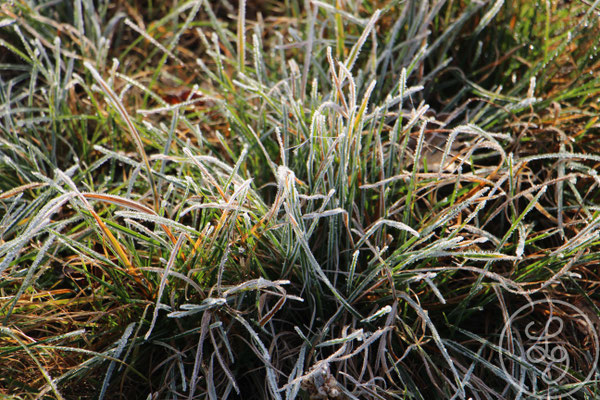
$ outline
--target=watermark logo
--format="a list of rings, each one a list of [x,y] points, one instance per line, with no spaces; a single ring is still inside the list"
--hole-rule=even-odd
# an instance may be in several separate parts
[[[500,363],[508,381],[520,395],[543,399],[563,399],[569,397],[595,378],[594,374],[597,369],[600,348],[598,334],[589,316],[578,308],[564,301],[543,299],[531,302],[515,311],[506,323],[500,337]]]

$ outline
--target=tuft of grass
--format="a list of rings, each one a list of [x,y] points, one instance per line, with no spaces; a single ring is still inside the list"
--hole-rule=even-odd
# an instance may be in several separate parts
[[[550,298],[578,305],[595,324],[598,319],[597,271],[600,228],[598,162],[598,2],[454,1],[272,1],[96,2],[34,2],[23,0],[0,5],[0,369],[0,394],[17,398],[184,398],[363,399],[504,398],[520,395],[501,368],[503,352],[498,339],[511,313],[532,299]],[[593,354],[593,343],[583,341],[575,328],[561,332],[563,342],[581,343],[570,355]],[[515,365],[529,379],[541,379],[542,373],[534,364]],[[590,381],[579,392],[591,398],[598,394],[597,381]],[[570,371],[578,379],[585,376],[583,360]],[[576,320],[560,308],[556,311],[574,327]],[[541,310],[531,319],[542,319],[549,310]]]

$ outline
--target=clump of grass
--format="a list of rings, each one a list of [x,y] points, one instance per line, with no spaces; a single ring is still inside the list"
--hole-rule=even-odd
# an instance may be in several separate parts
[[[0,384],[6,394],[24,397],[175,398],[504,398],[517,393],[499,367],[498,337],[509,314],[528,299],[544,296],[576,303],[597,320],[594,265],[598,262],[598,190],[596,142],[598,88],[596,50],[598,23],[594,8],[575,2],[562,9],[547,1],[543,23],[534,17],[535,5],[526,2],[482,1],[465,5],[452,2],[308,2],[262,3],[241,1],[237,4],[195,1],[139,7],[82,1],[34,6],[25,1],[2,5],[0,45],[8,51],[0,63],[0,141],[0,196],[1,352],[3,372]],[[592,397],[598,386],[592,381],[584,388]],[[537,368],[524,365],[525,372],[539,377]]]

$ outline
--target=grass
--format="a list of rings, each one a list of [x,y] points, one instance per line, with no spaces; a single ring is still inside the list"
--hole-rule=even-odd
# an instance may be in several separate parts
[[[597,326],[600,205],[598,106],[598,2],[526,1],[270,1],[210,2],[206,1],[38,2],[19,0],[0,4],[0,369],[0,394],[13,399],[129,398],[418,399],[443,398],[514,398],[520,395],[501,368],[500,334],[510,315],[531,300],[552,299],[575,305]],[[556,308],[568,327],[560,335],[576,362],[569,371],[576,381],[584,380],[595,347],[566,308]],[[536,365],[513,362],[513,369],[531,383],[543,373]],[[596,374],[575,395],[589,399],[599,396]],[[531,313],[531,320],[542,320],[552,311],[544,308]]]

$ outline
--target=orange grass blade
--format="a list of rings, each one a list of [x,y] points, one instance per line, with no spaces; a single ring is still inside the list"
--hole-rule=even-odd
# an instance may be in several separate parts
[[[152,209],[142,204],[135,201],[118,196],[114,195],[93,193],[87,192],[83,192],[82,195],[87,198],[94,199],[109,203],[132,209],[145,213],[157,216],[159,215]],[[169,227],[163,224],[159,224],[161,227],[169,237],[174,245],[177,241]]]
[[[142,280],[141,275],[136,267],[131,262],[127,254],[119,242],[105,224],[95,211],[84,195],[79,191],[72,180],[68,176],[58,169],[57,168],[56,174],[60,176],[72,189],[76,196],[80,198],[104,234],[108,239],[116,253],[127,268],[127,272],[132,275],[132,276],[140,288],[147,297],[146,285]]]

